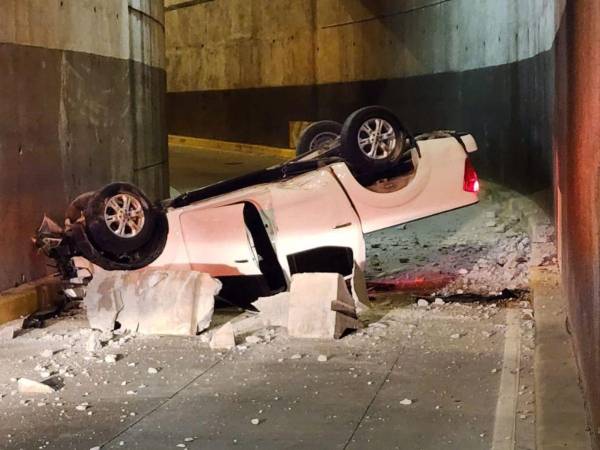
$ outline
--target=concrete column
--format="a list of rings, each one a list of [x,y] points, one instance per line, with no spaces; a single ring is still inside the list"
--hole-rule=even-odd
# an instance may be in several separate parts
[[[60,1],[6,0],[1,2],[0,53],[0,222],[0,290],[46,274],[45,260],[35,254],[30,240],[44,213],[61,220],[67,203],[78,193],[95,189],[111,181],[121,180],[137,182],[153,198],[163,198],[168,192],[163,96],[165,89],[163,7],[159,0],[64,0]]]

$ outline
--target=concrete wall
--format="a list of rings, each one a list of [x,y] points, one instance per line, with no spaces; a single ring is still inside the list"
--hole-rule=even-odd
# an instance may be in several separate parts
[[[600,3],[595,0],[578,0],[568,4],[557,47],[557,96],[554,135],[554,143],[556,159],[556,176],[555,195],[563,286],[569,302],[568,318],[574,341],[589,413],[591,417],[591,430],[596,439],[596,448],[600,448],[600,345],[600,237],[600,94],[600,48],[597,43],[600,32]]]
[[[377,1],[357,0],[272,0],[218,0],[170,10],[166,14],[168,94],[167,101],[167,119],[170,133],[278,146],[288,145],[288,121],[331,118],[342,121],[352,110],[367,104],[379,103],[392,107],[409,127],[416,131],[437,128],[469,129],[476,135],[482,149],[477,158],[478,167],[485,174],[524,190],[536,190],[550,185],[552,171],[550,129],[554,66],[552,49],[557,23],[565,5],[561,0],[446,0]]]
[[[44,213],[61,220],[65,207],[74,196],[114,180],[129,180],[139,184],[154,198],[164,197],[168,191],[168,181],[164,108],[165,88],[163,6],[159,0],[5,0],[0,6],[0,67],[0,218],[3,230],[0,234],[0,290],[46,274],[45,260],[34,253],[30,240]]]

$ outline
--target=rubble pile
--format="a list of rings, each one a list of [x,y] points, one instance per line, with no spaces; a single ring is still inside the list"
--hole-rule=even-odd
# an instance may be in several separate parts
[[[530,238],[527,224],[522,218],[527,216],[519,210],[518,202],[514,201],[516,194],[487,182],[487,190],[483,193],[480,204],[367,235],[367,275],[375,287],[388,284],[402,290],[426,290],[441,297],[466,293],[487,296],[497,295],[505,289],[514,290],[527,289],[529,266],[551,263],[555,255],[551,226],[541,227],[534,237]]]

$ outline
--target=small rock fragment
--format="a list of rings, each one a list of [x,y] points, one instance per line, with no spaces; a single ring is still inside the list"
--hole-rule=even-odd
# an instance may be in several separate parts
[[[294,360],[301,359],[302,357],[302,355],[300,354],[295,354],[291,356],[290,359]]]
[[[417,306],[420,307],[425,307],[429,306],[429,302],[427,300],[423,299],[419,299],[417,302]]]
[[[117,355],[113,354],[109,354],[105,356],[104,361],[107,363],[116,363],[117,359],[118,359]]]
[[[92,332],[88,338],[87,342],[86,343],[86,349],[89,353],[93,353],[98,351],[102,348],[102,344],[98,332]]]
[[[150,374],[156,374],[158,373],[158,369],[153,367],[149,367],[147,370],[147,373]]]
[[[53,356],[54,352],[53,350],[47,349],[40,353],[40,357],[41,356],[45,358],[49,358]]]
[[[410,405],[414,402],[410,399],[406,398],[400,401],[401,406],[402,405]]]
[[[38,382],[30,379],[24,378],[19,378],[17,381],[18,390],[20,393],[33,394],[53,394],[56,390],[51,386],[42,382]]]
[[[247,336],[245,340],[248,344],[257,344],[263,341],[262,340],[260,337],[252,335],[248,336]]]
[[[317,359],[320,362],[327,362],[328,358],[327,355],[321,354],[320,354]]]
[[[235,347],[235,339],[234,332],[232,324],[228,322],[213,333],[212,337],[210,341],[209,345],[211,349],[225,349],[227,350]]]
[[[260,424],[260,419],[256,418],[252,418],[254,419],[251,419],[251,423],[254,425],[256,425]]]
[[[435,298],[434,303],[436,305],[440,306],[445,304],[445,301],[441,298]]]

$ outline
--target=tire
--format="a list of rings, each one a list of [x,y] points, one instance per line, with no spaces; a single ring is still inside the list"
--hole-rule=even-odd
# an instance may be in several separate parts
[[[369,106],[360,109],[351,114],[343,124],[341,134],[341,155],[355,172],[360,174],[371,173],[388,168],[399,160],[404,150],[407,134],[406,130],[396,116],[389,109],[379,106]]]
[[[311,123],[307,128],[305,128],[302,132],[296,147],[296,155],[299,156],[318,149],[330,144],[331,143],[340,136],[342,125],[336,121],[326,120]]]
[[[157,213],[147,196],[139,189],[128,183],[113,183],[104,187],[89,198],[84,214],[86,225],[86,232],[91,243],[100,251],[119,257],[124,254],[138,250],[145,246],[154,236]]]

